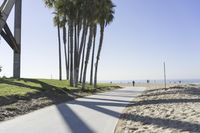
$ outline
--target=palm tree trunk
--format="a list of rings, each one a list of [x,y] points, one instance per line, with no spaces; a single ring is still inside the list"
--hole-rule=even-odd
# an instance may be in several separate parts
[[[69,26],[70,30],[70,86],[74,86],[74,78],[73,73],[74,75],[73,70],[73,65],[74,67],[73,62],[73,25],[72,21],[68,22],[70,23],[70,28]]]
[[[75,53],[76,51],[76,70],[75,68],[76,74],[76,76],[75,79],[76,77],[75,82],[76,80],[75,84],[76,88],[78,86],[79,72],[79,66],[80,62],[79,57],[79,43],[80,31],[80,27],[78,22],[77,26],[77,30],[76,28],[77,34],[77,45]]]
[[[83,62],[85,51],[85,43],[87,35],[87,31],[88,27],[86,25],[86,21],[84,21],[83,25],[83,29],[82,34],[80,46],[78,53],[78,74],[79,72],[80,63],[81,63],[81,70],[79,78],[80,76],[80,78],[79,82],[80,81],[81,84],[82,76]],[[81,54],[82,56],[82,63],[79,61],[81,61]],[[82,53],[83,51],[83,55]]]
[[[86,20],[84,20],[83,25],[83,30],[81,40],[79,52],[79,59],[80,61],[80,57],[83,50],[83,47],[85,39],[87,27],[86,22]]]
[[[93,38],[94,36],[93,42],[93,46],[92,55],[91,66],[90,79],[90,85],[94,84],[93,83],[93,72],[94,60],[95,48],[96,34],[97,26],[95,26],[94,29],[94,34]]]
[[[94,83],[94,88],[97,88],[97,75],[98,65],[100,57],[100,55],[103,43],[104,33],[104,25],[103,23],[100,27],[100,38],[98,50],[96,59],[95,70]]]
[[[68,71],[69,73],[68,68],[68,61],[67,52],[66,39],[66,28],[64,24],[63,29],[63,35],[64,49],[65,59],[66,73],[66,80],[68,80]]]
[[[89,59],[90,52],[92,44],[93,31],[93,27],[91,25],[90,29],[89,40],[88,39],[87,49],[85,61],[85,63],[83,75],[82,89],[85,89],[86,78],[87,68],[88,63]]]
[[[75,45],[74,43],[75,46],[74,51],[74,79],[75,87],[77,87],[78,83],[77,77],[78,79],[77,67],[77,63],[78,57],[77,53],[78,49],[77,36],[77,25],[78,24],[74,23],[74,29],[75,33],[73,34],[75,34],[74,41]]]
[[[80,41],[80,35],[82,27],[79,19],[77,26],[77,49],[76,52],[77,58],[76,62],[77,60],[76,64],[77,62],[76,71],[77,74],[76,79],[76,87],[78,85],[79,75],[80,60],[80,55],[79,57],[80,53],[79,52],[80,43],[79,45]]]
[[[62,80],[62,68],[61,55],[61,45],[60,32],[60,28],[59,23],[57,27],[58,33],[58,37],[59,51],[59,80]]]
[[[69,80],[70,70],[70,29],[68,25],[68,63],[67,72],[68,70],[67,76],[67,80]]]
[[[85,56],[85,54],[86,42],[87,38],[86,40],[88,32],[88,27],[87,27],[83,40],[83,46],[82,59],[81,66],[80,79],[80,83],[82,83],[83,75],[84,62]],[[80,52],[79,54],[81,54]],[[80,57],[79,56],[79,58],[80,58]]]

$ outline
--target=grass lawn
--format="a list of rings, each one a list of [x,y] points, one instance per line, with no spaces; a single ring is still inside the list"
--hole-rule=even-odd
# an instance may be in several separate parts
[[[79,86],[77,88],[73,87],[70,87],[69,83],[70,82],[65,80],[61,81],[57,80],[41,79],[19,79],[21,80],[15,79],[0,79],[0,97],[5,96],[13,96],[11,95],[25,96],[28,94],[33,93],[37,93],[41,91],[50,90],[60,90],[65,92],[82,91],[81,89],[81,85],[77,85]],[[98,84],[98,88],[97,91],[104,90],[108,90],[111,88],[116,88],[118,87],[111,84]],[[91,94],[95,90],[91,88],[93,87],[87,84],[86,87],[88,89],[84,90],[89,93],[91,92]]]
[[[48,80],[40,79],[42,80],[32,79],[19,79],[21,80],[13,79],[0,79],[0,96],[12,96],[10,95],[26,96],[28,94],[32,93],[36,93],[42,91],[54,88],[57,89],[65,88],[69,86],[69,83],[66,81],[52,80]]]

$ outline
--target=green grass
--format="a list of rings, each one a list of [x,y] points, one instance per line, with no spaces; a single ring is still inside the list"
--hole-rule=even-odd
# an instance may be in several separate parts
[[[65,80],[61,81],[57,80],[41,79],[19,79],[21,80],[15,79],[0,79],[0,97],[5,96],[11,96],[15,95],[20,96],[25,96],[28,94],[33,94],[41,91],[48,90],[56,90],[61,89],[65,91],[73,91],[77,90],[81,91],[81,85],[79,84],[77,88],[73,87],[70,87],[69,82]],[[117,88],[117,86],[113,86],[112,84],[98,84],[98,90],[108,90],[111,88]],[[86,87],[87,88],[86,91],[89,92],[94,92],[94,91],[93,87],[87,84]]]
[[[32,89],[28,88],[17,87],[15,86],[3,84],[0,84],[0,96],[4,96],[15,95],[23,96],[27,94],[28,93],[33,93],[37,91],[37,90]]]
[[[68,85],[67,81],[48,80],[38,80],[29,81],[29,79],[23,79],[19,80],[15,79],[0,79],[0,96],[6,96],[13,95],[24,96],[29,93],[34,93],[38,92],[42,90],[48,89],[48,86],[54,86],[58,88],[60,88],[68,86]],[[38,83],[40,82],[45,84],[46,82],[47,86],[42,86],[42,84]],[[34,82],[32,81],[36,81],[37,82]]]
[[[23,85],[23,82],[21,81],[6,79],[0,79],[0,96],[4,96],[15,95],[23,96],[27,94],[28,93],[33,93],[37,91],[37,90],[27,87],[23,87],[15,85],[14,84],[17,83],[22,83]],[[8,82],[14,83],[13,84],[9,84]],[[29,85],[32,85],[30,82]],[[35,83],[34,85],[36,86]],[[28,83],[27,84],[28,86]]]

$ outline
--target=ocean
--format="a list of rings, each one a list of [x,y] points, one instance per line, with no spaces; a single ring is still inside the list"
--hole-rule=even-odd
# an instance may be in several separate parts
[[[192,84],[200,84],[200,79],[168,79],[165,81],[169,84],[170,83],[177,83]],[[132,83],[133,80],[103,80],[99,81],[101,83],[112,83],[110,82],[115,83]],[[164,80],[158,79],[154,79],[156,80],[149,80],[149,83],[164,83]],[[147,80],[134,80],[136,83],[147,83]]]

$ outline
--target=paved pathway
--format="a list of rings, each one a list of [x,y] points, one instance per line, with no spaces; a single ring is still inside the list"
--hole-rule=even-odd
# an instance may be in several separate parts
[[[125,88],[121,89],[90,96],[84,98],[80,98],[69,102],[58,105],[54,105],[46,108],[35,111],[26,115],[20,116],[12,120],[0,123],[0,133],[110,133],[114,132],[115,127],[118,121],[120,115],[125,107],[134,97],[142,92],[145,88]]]

